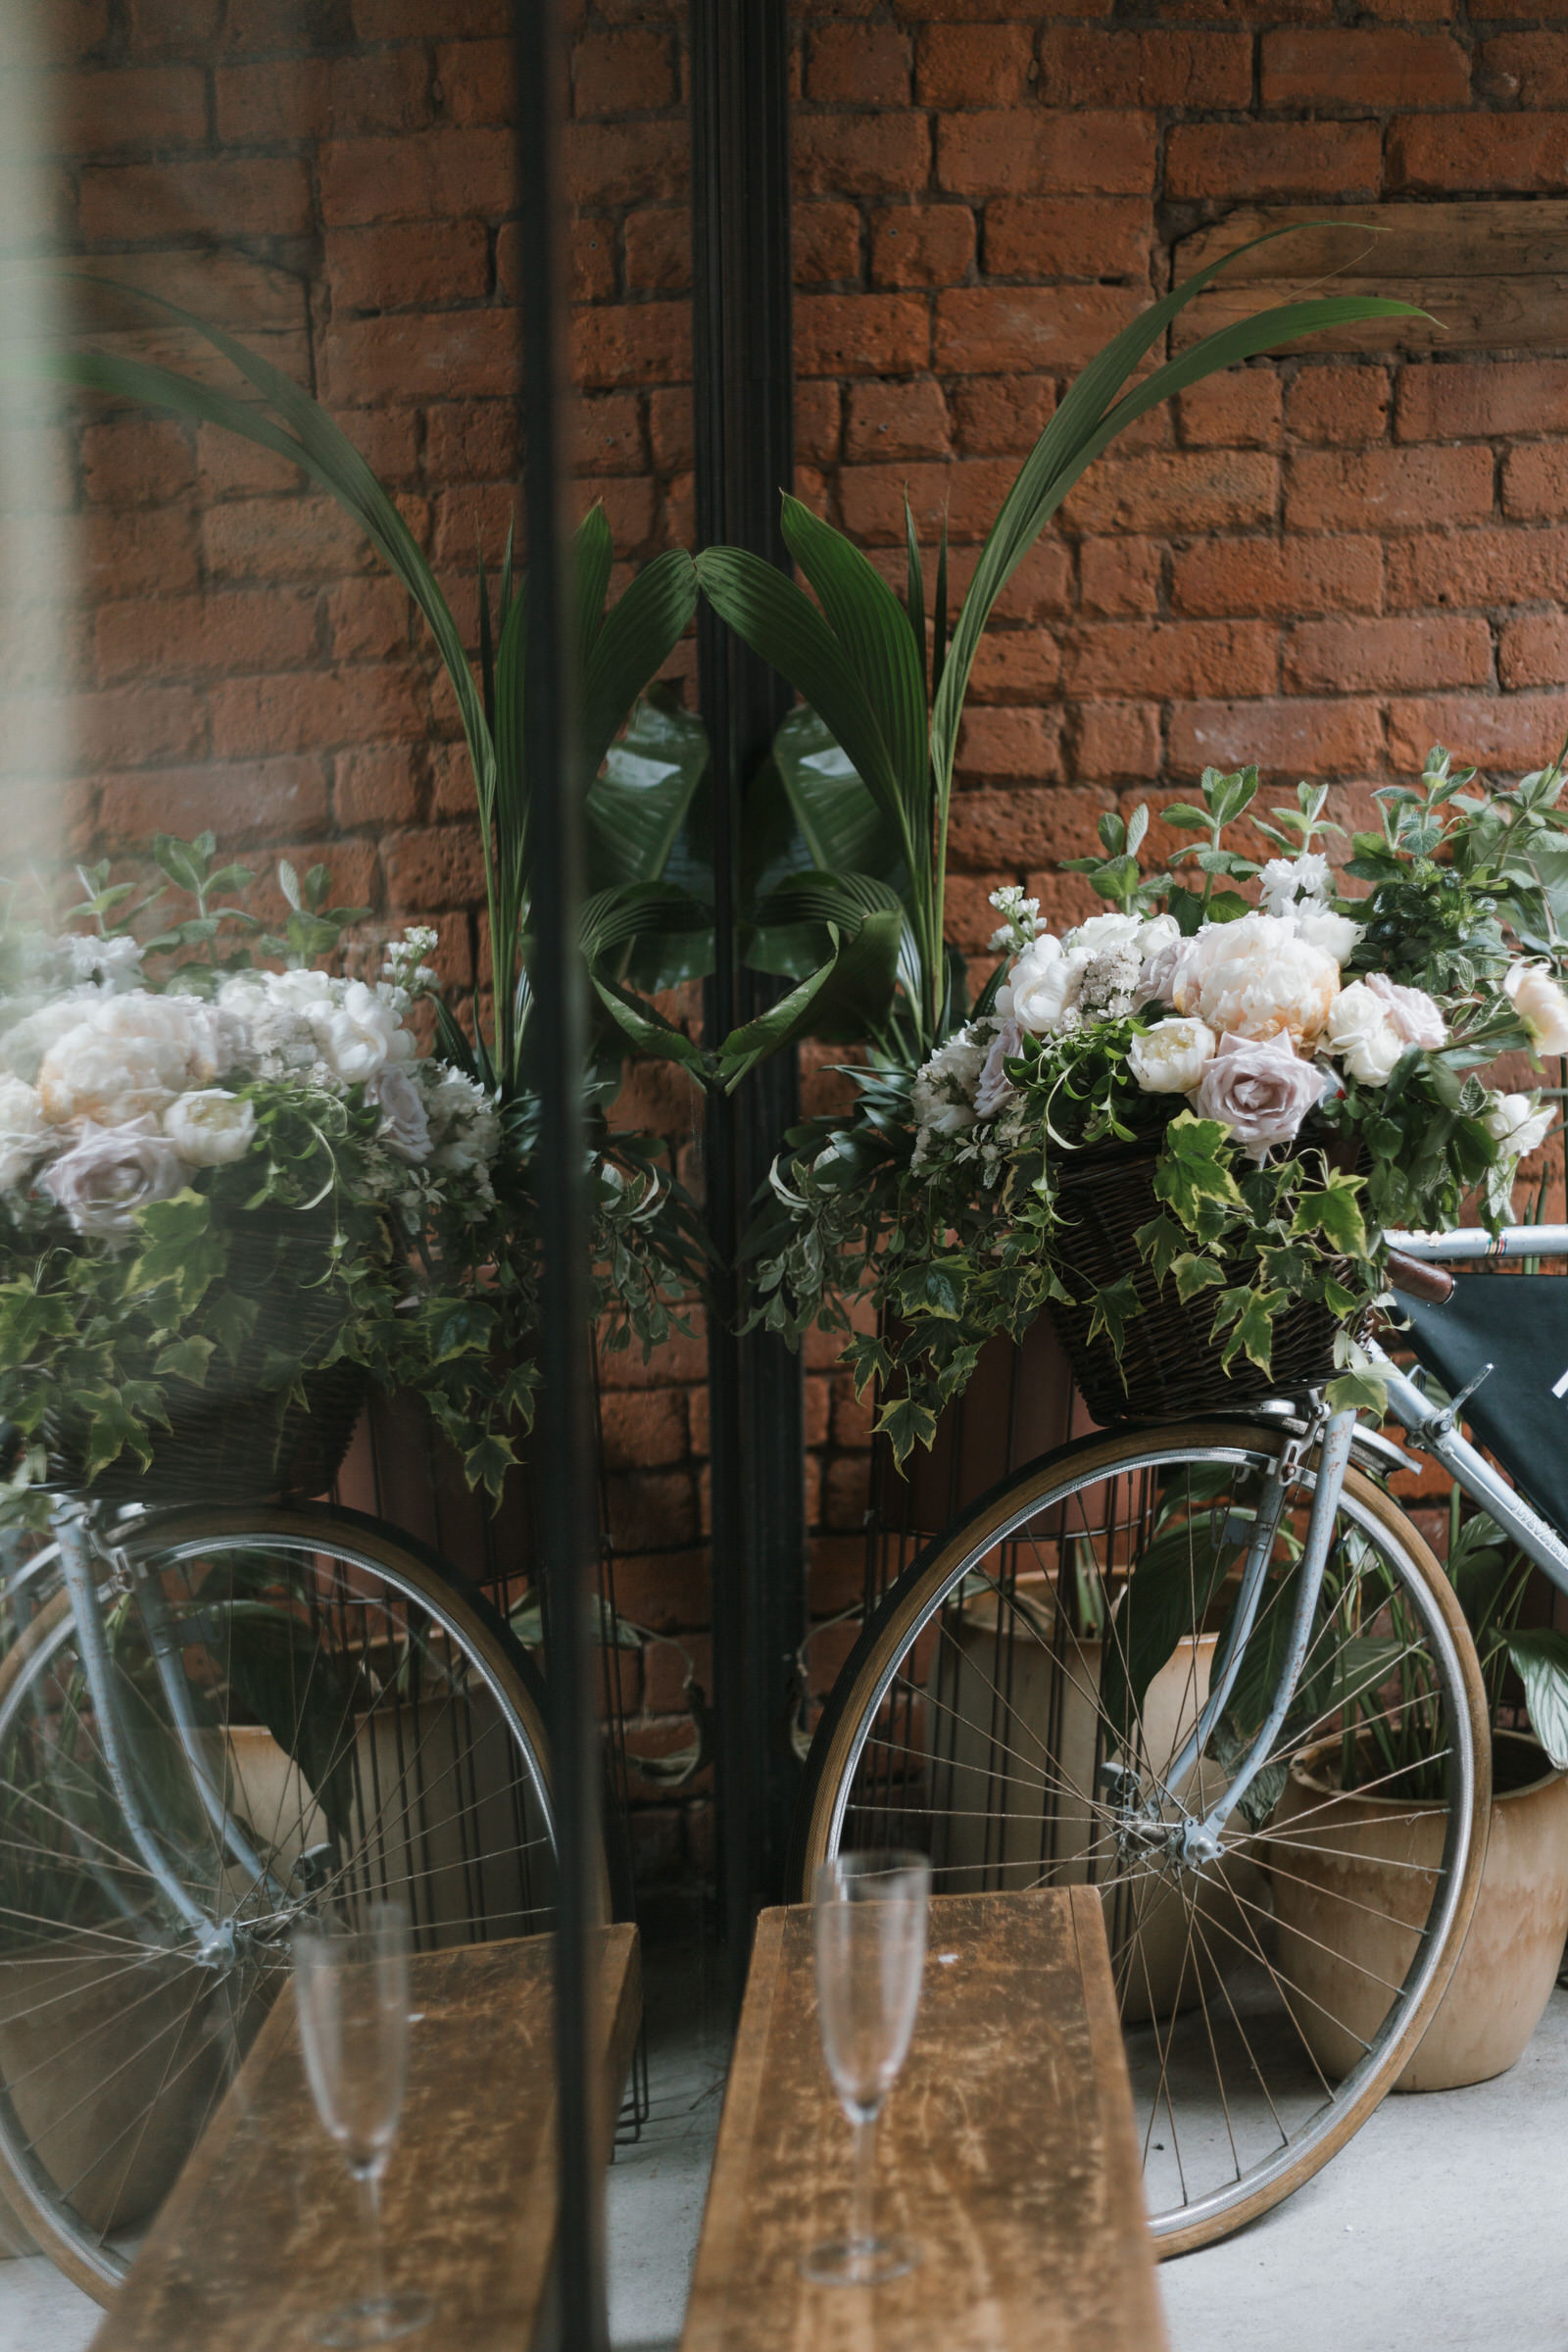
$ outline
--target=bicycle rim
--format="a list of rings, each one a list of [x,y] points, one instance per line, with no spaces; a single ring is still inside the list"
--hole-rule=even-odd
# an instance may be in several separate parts
[[[931,1852],[937,1891],[968,1893],[1087,1883],[1100,1886],[1134,2093],[1151,2219],[1161,2254],[1179,2253],[1227,2233],[1292,2193],[1360,2126],[1405,2066],[1456,1962],[1478,1889],[1491,1787],[1486,1709],[1471,1642],[1446,1581],[1412,1524],[1357,1470],[1347,1476],[1324,1591],[1292,1711],[1217,1859],[1195,1866],[1175,1851],[1182,1824],[1212,1806],[1265,1713],[1288,1625],[1312,1481],[1308,1470],[1280,1525],[1261,1604],[1231,1701],[1199,1760],[1174,1787],[1168,1772],[1200,1715],[1228,1629],[1256,1497],[1283,1439],[1251,1425],[1113,1433],[1064,1449],[1010,1479],[911,1565],[887,1595],[836,1684],[811,1750],[796,1846],[801,1884],[820,1860],[848,1846],[911,1845]]]
[[[163,1594],[196,1729],[196,1765],[179,1738],[138,1610],[122,1592],[103,1593],[114,1679],[136,1795],[154,1833],[151,1858],[135,1842],[117,1803],[65,1593],[34,1616],[0,1677],[0,2156],[6,2191],[30,2232],[87,2290],[107,2299],[284,1984],[294,1918],[329,1906],[351,1922],[380,1898],[408,1905],[416,1951],[544,1931],[553,1923],[556,1888],[554,1821],[540,1715],[528,1669],[497,1619],[456,1590],[438,1564],[349,1512],[176,1512],[148,1523],[126,1549]]]

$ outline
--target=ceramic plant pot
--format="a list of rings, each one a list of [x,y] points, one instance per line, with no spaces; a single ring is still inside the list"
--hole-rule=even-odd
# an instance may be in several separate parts
[[[1273,1874],[1280,1968],[1307,1996],[1298,2007],[1302,2031],[1325,2074],[1337,2080],[1348,2072],[1387,2009],[1386,1984],[1400,1983],[1416,1950],[1415,1920],[1426,1917],[1443,1843],[1444,1814],[1431,1806],[1337,1792],[1338,1742],[1306,1751],[1295,1761],[1274,1819],[1281,1832],[1311,1811],[1311,1843],[1292,1841],[1289,1867]],[[1494,1737],[1494,1770],[1502,1788],[1494,1796],[1488,1851],[1477,1905],[1463,1953],[1421,2043],[1395,2087],[1404,2090],[1450,2088],[1481,2082],[1504,2072],[1520,2058],[1547,2004],[1568,1936],[1568,1774],[1551,1769],[1539,1745],[1521,1734],[1499,1733]]]

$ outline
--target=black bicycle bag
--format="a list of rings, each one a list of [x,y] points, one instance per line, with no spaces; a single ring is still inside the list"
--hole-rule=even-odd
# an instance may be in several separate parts
[[[1441,1305],[1398,1296],[1416,1357],[1452,1396],[1491,1365],[1493,1369],[1462,1407],[1462,1416],[1478,1442],[1495,1456],[1525,1494],[1560,1531],[1568,1527],[1568,1277],[1539,1274],[1459,1272],[1449,1298]]]

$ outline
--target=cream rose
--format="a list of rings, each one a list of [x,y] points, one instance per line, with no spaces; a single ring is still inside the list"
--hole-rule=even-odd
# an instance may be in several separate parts
[[[1045,1035],[1059,1025],[1063,1011],[1076,1003],[1089,957],[1065,953],[1061,940],[1044,933],[1023,950],[996,1000],[998,1012],[1018,1022],[1029,1034]]]
[[[1520,1093],[1494,1095],[1482,1119],[1488,1131],[1502,1148],[1503,1155],[1521,1158],[1538,1150],[1553,1126],[1556,1113],[1550,1106],[1539,1108],[1533,1097]]]
[[[1149,1001],[1157,1001],[1174,1010],[1177,984],[1191,955],[1197,946],[1197,939],[1184,938],[1173,924],[1173,935],[1163,935],[1152,950],[1147,950],[1140,982]]]
[[[1201,1019],[1179,1017],[1156,1022],[1146,1033],[1133,1037],[1128,1054],[1129,1066],[1143,1091],[1154,1093],[1190,1093],[1198,1085],[1203,1070],[1214,1055],[1218,1042],[1213,1031]]]
[[[202,1167],[229,1164],[242,1158],[254,1140],[257,1121],[253,1102],[224,1089],[203,1089],[179,1096],[164,1110],[163,1129],[187,1166]]]
[[[1441,1008],[1426,991],[1393,982],[1386,974],[1375,973],[1367,976],[1365,984],[1385,1006],[1404,1044],[1434,1050],[1446,1043],[1447,1030]]]
[[[1558,1055],[1568,1054],[1568,1001],[1546,964],[1537,961],[1515,962],[1506,975],[1503,985],[1538,1053]]]
[[[1348,1072],[1362,1084],[1384,1085],[1405,1049],[1405,1040],[1387,1003],[1365,983],[1356,981],[1341,991],[1331,1010],[1326,1041],[1331,1052],[1342,1057]]]
[[[111,1236],[132,1230],[137,1211],[179,1191],[184,1183],[184,1169],[174,1144],[158,1132],[155,1121],[148,1118],[108,1130],[85,1121],[80,1140],[46,1170],[40,1181],[80,1233]]]
[[[379,1135],[388,1148],[413,1164],[428,1159],[432,1146],[428,1118],[418,1093],[404,1068],[390,1063],[375,1074],[366,1085],[366,1098],[379,1108],[381,1115]]]
[[[1323,1092],[1324,1071],[1298,1055],[1283,1036],[1254,1040],[1233,1034],[1222,1036],[1193,1094],[1193,1108],[1202,1117],[1222,1120],[1254,1159],[1260,1162],[1271,1146],[1291,1142]]]
[[[1201,931],[1182,958],[1174,980],[1175,1010],[1185,1015],[1200,1017],[1217,1032],[1260,1040],[1283,1035],[1295,1045],[1313,1044],[1322,1030],[1340,987],[1339,967],[1329,955],[1297,937],[1292,921],[1254,913]]]
[[[992,1042],[976,1087],[974,1106],[978,1119],[991,1119],[1015,1097],[1016,1089],[1006,1075],[1005,1061],[1021,1050],[1022,1034],[1018,1021],[1014,1018],[1002,1021]]]

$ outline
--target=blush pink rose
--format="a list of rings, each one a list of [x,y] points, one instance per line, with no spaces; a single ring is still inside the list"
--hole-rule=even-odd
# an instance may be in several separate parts
[[[1232,1034],[1221,1037],[1190,1099],[1198,1115],[1223,1121],[1254,1159],[1261,1162],[1270,1147],[1291,1142],[1324,1091],[1324,1071],[1297,1054],[1286,1038],[1250,1039]]]

